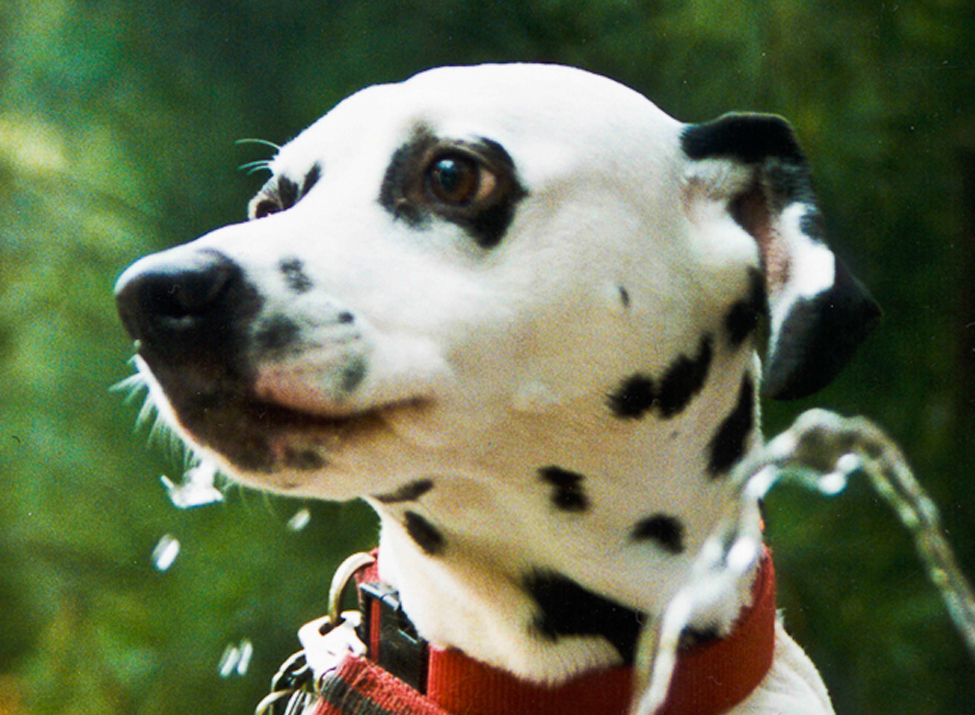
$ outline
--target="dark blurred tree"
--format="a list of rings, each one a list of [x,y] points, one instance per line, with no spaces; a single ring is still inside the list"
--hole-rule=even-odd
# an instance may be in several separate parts
[[[971,176],[975,10],[971,1],[875,2],[676,0],[518,0],[482,3],[393,0],[190,3],[69,0],[10,0],[0,8],[0,483],[0,708],[17,690],[34,713],[250,712],[278,663],[296,646],[295,628],[320,612],[328,575],[340,557],[373,541],[375,524],[359,506],[314,505],[312,526],[294,535],[283,525],[300,505],[231,489],[226,503],[181,513],[169,506],[157,475],[180,476],[180,452],[146,446],[146,430],[133,430],[138,405],[107,389],[127,376],[130,348],[115,320],[110,286],[135,257],[242,218],[246,199],[261,182],[235,167],[268,154],[258,145],[234,145],[234,139],[257,137],[283,143],[351,91],[439,64],[521,60],[563,62],[602,72],[632,85],[683,120],[704,120],[735,108],[778,112],[792,119],[811,157],[834,245],[870,285],[887,311],[884,325],[836,387],[799,405],[768,405],[770,432],[812,403],[873,417],[898,436],[944,513],[949,534],[969,572],[975,573],[975,497],[973,443],[972,267]],[[864,487],[828,501],[791,490],[771,495],[768,531],[777,548],[787,620],[821,666],[842,713],[943,714],[969,711],[975,673],[901,529]],[[220,679],[216,666],[225,647],[246,638],[255,644],[255,660],[245,676]],[[149,554],[167,532],[180,538],[184,550],[168,572],[154,570]]]

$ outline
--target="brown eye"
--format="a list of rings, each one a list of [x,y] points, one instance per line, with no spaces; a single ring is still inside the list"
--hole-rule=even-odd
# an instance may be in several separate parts
[[[494,176],[475,160],[461,154],[448,154],[433,160],[427,172],[427,184],[431,193],[440,201],[457,206],[463,206],[486,197],[491,193],[495,184]]]

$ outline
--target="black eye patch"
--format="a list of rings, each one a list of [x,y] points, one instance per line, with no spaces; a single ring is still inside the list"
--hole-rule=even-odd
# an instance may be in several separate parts
[[[395,219],[404,221],[413,228],[426,228],[436,219],[447,220],[463,228],[480,247],[490,249],[500,243],[514,217],[517,203],[528,194],[518,181],[513,160],[501,145],[488,139],[480,139],[472,142],[441,140],[425,129],[419,129],[409,141],[394,152],[380,188],[379,202]]]

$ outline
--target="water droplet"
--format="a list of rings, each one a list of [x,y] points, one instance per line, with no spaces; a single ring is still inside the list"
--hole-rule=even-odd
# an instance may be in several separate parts
[[[240,651],[236,644],[228,644],[225,648],[218,665],[218,669],[219,673],[222,678],[227,678],[234,673],[240,660]]]
[[[249,639],[243,639],[240,644],[239,649],[240,653],[240,657],[236,667],[236,672],[238,676],[243,676],[247,673],[254,651],[252,643]]]
[[[170,500],[177,508],[186,509],[223,501],[224,495],[215,485],[217,470],[212,464],[202,462],[188,470],[184,475],[182,482],[177,484],[164,475],[160,478],[167,491]]]
[[[227,678],[234,675],[239,676],[244,676],[247,672],[254,652],[253,643],[246,638],[241,640],[239,644],[231,643],[226,646],[220,659],[218,666],[218,672],[222,678]]]
[[[851,475],[857,471],[862,467],[862,462],[859,455],[852,453],[847,453],[839,458],[836,462],[836,469],[842,472],[846,475]]]
[[[153,563],[159,571],[166,571],[171,567],[179,554],[181,546],[179,541],[170,534],[165,534],[159,541],[153,551],[152,556]]]
[[[826,496],[836,496],[845,490],[848,484],[848,475],[843,471],[834,471],[820,477],[817,483],[817,487],[822,494]]]
[[[287,528],[294,532],[302,531],[311,521],[311,515],[310,511],[307,507],[303,507],[296,512],[287,523]]]

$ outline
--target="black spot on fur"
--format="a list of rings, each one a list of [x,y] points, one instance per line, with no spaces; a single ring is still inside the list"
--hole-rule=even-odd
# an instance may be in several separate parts
[[[341,389],[347,393],[351,392],[357,388],[365,377],[367,370],[366,361],[360,357],[353,360],[341,373]]]
[[[710,336],[705,336],[700,339],[697,355],[692,359],[682,355],[668,368],[661,382],[658,394],[657,405],[662,417],[670,418],[682,412],[693,398],[704,386],[712,358],[712,342]]]
[[[417,545],[427,554],[433,556],[441,553],[445,545],[445,539],[438,529],[425,518],[411,510],[404,513],[406,531]]]
[[[653,405],[656,398],[656,392],[654,384],[651,378],[642,374],[634,374],[624,380],[616,392],[610,395],[608,401],[609,406],[614,415],[621,419],[637,419],[642,417]]]
[[[287,467],[298,470],[317,470],[326,467],[326,461],[319,453],[312,449],[297,449],[287,448],[284,453],[283,458],[283,464]]]
[[[677,518],[663,514],[656,514],[642,520],[635,525],[631,535],[633,540],[651,540],[657,542],[661,548],[672,554],[681,554],[684,550],[684,526]]]
[[[554,487],[551,497],[551,501],[557,509],[564,511],[583,512],[589,507],[589,501],[582,487],[584,476],[555,466],[547,466],[539,469],[539,474],[542,480]]]
[[[750,288],[748,296],[732,305],[725,317],[725,326],[728,332],[729,341],[732,347],[739,347],[757,329],[760,319],[768,311],[764,277],[759,270],[753,269],[749,271]]]
[[[405,484],[394,491],[386,494],[375,495],[375,499],[381,503],[385,504],[389,504],[415,501],[428,492],[434,487],[434,482],[430,479],[420,479]]]
[[[695,160],[711,158],[729,158],[745,164],[757,164],[770,157],[775,157],[786,161],[804,164],[805,158],[790,126],[783,118],[771,115],[734,113],[725,115],[713,121],[687,126],[681,137],[682,148],[688,157]]]
[[[255,334],[255,341],[261,355],[272,359],[281,358],[287,355],[289,350],[295,343],[300,333],[300,328],[295,322],[281,315],[274,315],[262,321]]]
[[[608,397],[608,405],[615,416],[622,419],[640,419],[651,409],[656,408],[662,418],[669,419],[683,411],[694,397],[704,386],[713,356],[712,339],[706,335],[700,339],[697,355],[693,358],[681,355],[668,367],[658,384],[649,376],[639,373],[626,378],[617,390]]]
[[[524,583],[526,589],[538,605],[540,612],[532,621],[532,628],[545,638],[554,642],[565,636],[602,636],[612,644],[626,663],[632,663],[637,638],[647,619],[644,614],[602,597],[587,590],[567,577],[546,571],[534,571],[526,577]]]
[[[301,197],[305,196],[319,180],[321,176],[321,168],[319,164],[315,164],[305,175],[301,188]]]
[[[631,300],[630,295],[627,289],[623,286],[619,286],[618,289],[621,303],[624,308],[629,308],[631,304]]]
[[[282,209],[287,209],[293,207],[297,202],[300,196],[300,190],[298,184],[287,177],[282,176],[277,178],[277,195]]]
[[[755,391],[751,377],[746,374],[742,380],[736,404],[730,414],[723,420],[709,445],[709,459],[708,470],[711,476],[716,478],[729,472],[736,463],[744,456],[748,438],[754,426]]]
[[[286,283],[290,289],[297,293],[303,293],[308,291],[313,286],[312,282],[304,271],[304,266],[302,261],[297,258],[289,258],[282,260],[279,264],[279,269],[284,277]]]

